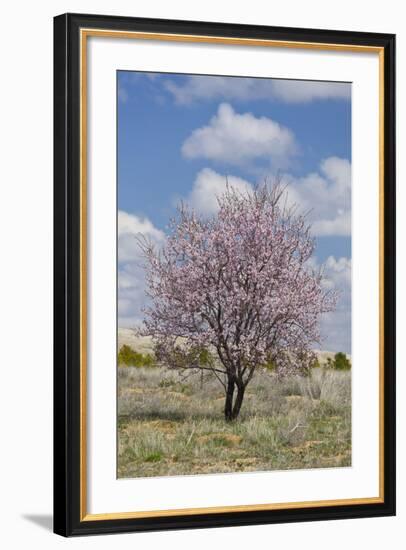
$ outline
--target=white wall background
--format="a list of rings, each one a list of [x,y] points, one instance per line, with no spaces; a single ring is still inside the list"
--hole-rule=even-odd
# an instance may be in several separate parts
[[[39,2],[9,2],[2,7],[0,113],[1,148],[0,205],[1,266],[0,273],[0,417],[2,426],[0,460],[0,540],[3,548],[59,548],[63,546],[95,548],[130,548],[137,547],[175,549],[232,547],[236,550],[256,545],[261,547],[341,550],[362,546],[372,550],[385,547],[402,548],[406,532],[406,478],[403,466],[406,460],[405,428],[406,416],[406,400],[401,397],[406,389],[406,372],[402,368],[403,356],[401,346],[398,354],[398,516],[394,518],[369,519],[328,522],[94,537],[66,540],[51,534],[52,490],[52,17],[65,11],[198,20],[397,33],[398,131],[398,281],[406,278],[403,238],[406,232],[406,217],[400,215],[406,204],[405,178],[406,164],[402,152],[406,145],[404,125],[406,88],[406,39],[400,2],[395,0],[359,2],[344,0],[333,2],[318,0],[278,2],[206,0],[202,2],[151,0],[147,2],[91,0],[72,1],[43,0]],[[404,285],[398,285],[398,312],[404,311],[406,304]],[[405,325],[399,313],[398,338],[401,344]]]

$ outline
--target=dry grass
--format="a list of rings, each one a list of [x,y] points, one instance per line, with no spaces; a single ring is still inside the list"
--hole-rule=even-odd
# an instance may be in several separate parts
[[[118,477],[139,477],[210,473],[347,466],[351,465],[351,373],[315,369],[310,378],[292,377],[281,381],[271,374],[259,372],[248,387],[239,419],[233,423],[225,423],[223,415],[224,397],[222,388],[215,379],[197,374],[184,379],[178,373],[156,368],[119,367],[118,378],[119,400],[118,425],[119,435]]]

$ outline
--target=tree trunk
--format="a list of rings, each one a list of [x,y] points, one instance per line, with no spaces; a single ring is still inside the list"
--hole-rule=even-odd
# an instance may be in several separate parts
[[[224,410],[225,414],[225,418],[228,422],[229,421],[233,420],[233,399],[235,387],[235,384],[233,380],[229,379],[227,385],[226,393],[225,408]]]
[[[245,388],[243,385],[237,386],[233,380],[229,380],[227,384],[226,392],[225,409],[224,409],[226,421],[230,421],[235,420],[238,416],[240,411],[244,396]],[[236,397],[234,402],[234,394],[237,387],[237,392]]]
[[[244,386],[239,386],[241,387],[237,387],[237,394],[233,408],[232,414],[232,418],[233,420],[237,418],[239,414],[243,400],[244,396],[245,388]]]

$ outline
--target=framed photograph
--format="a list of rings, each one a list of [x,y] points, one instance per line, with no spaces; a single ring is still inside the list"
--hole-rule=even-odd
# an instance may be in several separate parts
[[[63,536],[395,515],[395,35],[71,14],[54,19],[54,186],[55,327],[54,332],[54,531]]]

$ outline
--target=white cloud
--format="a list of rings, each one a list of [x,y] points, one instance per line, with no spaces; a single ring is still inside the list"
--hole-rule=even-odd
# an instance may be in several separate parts
[[[243,78],[212,76],[202,76],[194,75],[187,78],[183,84],[178,84],[168,79],[165,83],[166,89],[171,93],[178,104],[189,104],[195,101],[204,100],[226,99],[229,100],[235,99],[239,100],[254,99],[259,99],[263,94],[265,90],[259,91],[260,79]],[[269,83],[271,81],[263,81]],[[268,89],[270,84],[267,84]]]
[[[283,175],[282,181],[287,183],[288,202],[297,204],[300,211],[309,213],[309,221],[312,226],[312,233],[316,236],[351,236],[351,166],[348,160],[335,157],[329,157],[321,162],[319,172],[311,173],[302,178],[295,178],[288,174]],[[210,168],[204,168],[197,175],[190,193],[185,197],[185,201],[198,212],[207,215],[215,213],[218,208],[217,198],[225,192],[227,184],[241,192],[250,192],[253,188],[253,184],[247,180],[231,175],[226,176],[217,172]]]
[[[120,210],[118,213],[118,258],[119,262],[130,261],[135,261],[139,256],[140,249],[136,239],[143,236],[155,243],[161,242],[165,236],[164,232],[156,228],[148,218],[142,218]]]
[[[224,194],[227,184],[232,188],[243,193],[252,191],[252,185],[244,179],[233,176],[228,176],[222,175],[209,168],[205,168],[199,172],[194,182],[192,190],[185,201],[198,212],[205,215],[214,214],[218,209],[218,203],[217,198]]]
[[[340,293],[335,311],[323,315],[321,321],[321,332],[323,339],[322,345],[325,350],[332,351],[343,351],[347,353],[351,353],[351,259],[346,257],[336,258],[330,255],[324,264],[324,274],[325,278],[324,285],[326,289],[337,289]]]
[[[160,240],[164,234],[161,230],[157,229],[148,218],[142,218],[138,216],[119,210],[118,213],[118,237],[122,236],[126,234],[142,234],[147,235],[155,239]]]
[[[327,289],[338,287],[345,288],[350,288],[351,284],[351,259],[346,257],[341,257],[337,259],[333,256],[329,256],[324,263],[324,272],[326,279],[324,284]]]
[[[132,327],[140,323],[142,316],[141,308],[146,304],[146,294],[145,274],[142,262],[142,257],[140,248],[137,239],[142,236],[148,239],[157,246],[161,245],[165,238],[165,233],[155,227],[149,219],[136,216],[120,210],[118,214],[118,319],[119,327]]]
[[[216,161],[239,165],[256,158],[264,158],[281,163],[285,163],[286,159],[297,151],[293,133],[287,128],[269,118],[263,117],[257,118],[251,113],[240,114],[235,112],[230,104],[222,103],[219,107],[216,115],[212,117],[208,125],[194,130],[182,145],[182,153],[187,158],[204,158]]]
[[[247,78],[216,76],[206,76],[194,75],[188,77],[181,85],[171,80],[165,81],[165,87],[172,95],[178,104],[190,104],[197,101],[212,100],[238,100],[242,101],[263,99],[280,101],[288,103],[301,103],[327,99],[344,100],[351,98],[351,85],[347,83],[272,79],[258,78]]]
[[[320,236],[349,236],[351,232],[351,165],[348,160],[336,157],[329,157],[320,163],[320,172],[311,173],[301,178],[294,178],[289,175],[285,175],[285,180],[289,182],[288,193],[290,201],[298,204],[300,208],[306,211],[311,211],[309,216],[312,223],[313,234]]]
[[[274,97],[288,103],[305,103],[317,100],[338,99],[351,99],[351,85],[348,83],[342,83],[310,81],[288,80],[272,80],[273,95]]]
[[[309,212],[309,220],[312,226],[312,233],[317,236],[351,236],[351,166],[348,160],[335,157],[329,157],[320,163],[320,172],[314,172],[302,178],[295,178],[288,174],[283,175],[282,181],[289,183],[287,190],[290,203],[296,203],[301,211]],[[226,176],[217,172],[210,168],[204,168],[197,175],[190,193],[185,197],[185,201],[198,212],[207,215],[215,213],[218,208],[217,198],[225,192],[227,184],[241,192],[250,192],[253,188],[253,184],[247,180],[231,175]]]
[[[145,291],[146,291],[145,276],[144,270],[140,264],[133,263],[123,265],[119,265],[118,272],[118,325],[121,327],[131,327],[140,324],[142,319],[142,309],[147,302]]]

